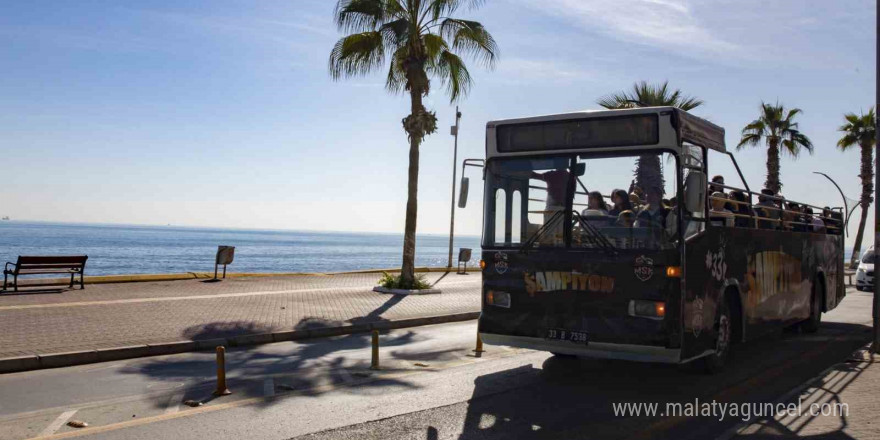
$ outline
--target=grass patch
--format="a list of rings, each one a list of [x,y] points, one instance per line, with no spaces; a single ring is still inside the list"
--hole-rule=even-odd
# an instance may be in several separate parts
[[[392,275],[386,272],[383,272],[383,276],[379,279],[378,284],[383,287],[391,289],[422,290],[431,288],[431,285],[426,280],[425,276],[421,274],[416,274],[412,283],[408,283],[404,282],[401,275]]]

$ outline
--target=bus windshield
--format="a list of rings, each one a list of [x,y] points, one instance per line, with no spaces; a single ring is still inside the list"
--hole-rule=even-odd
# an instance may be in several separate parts
[[[552,248],[567,247],[581,249],[667,249],[676,247],[679,211],[676,200],[677,164],[675,155],[658,152],[643,152],[635,155],[620,156],[576,155],[545,156],[538,158],[508,158],[491,160],[487,166],[487,188],[484,245],[488,247]]]

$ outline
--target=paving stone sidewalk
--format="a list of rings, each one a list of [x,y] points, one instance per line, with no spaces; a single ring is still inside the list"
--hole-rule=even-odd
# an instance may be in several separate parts
[[[375,322],[387,319],[400,319],[473,312],[480,309],[480,274],[429,273],[426,278],[444,292],[436,295],[401,296],[376,293],[371,290],[380,275],[374,274],[311,275],[245,278],[230,278],[217,283],[195,280],[88,285],[85,290],[27,288],[17,293],[0,293],[0,358],[99,349],[188,340],[202,340],[301,329],[309,326]]]
[[[734,438],[743,440],[808,438],[809,439],[880,439],[880,362],[880,355],[870,354],[865,349],[843,363],[836,365],[815,381],[808,384],[802,392],[782,401],[784,403],[797,405],[800,400],[800,410],[793,410],[789,413],[782,412],[771,418],[764,419],[740,429]]]

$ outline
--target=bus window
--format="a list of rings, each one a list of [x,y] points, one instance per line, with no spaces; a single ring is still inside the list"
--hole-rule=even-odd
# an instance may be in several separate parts
[[[673,154],[652,152],[638,155],[621,155],[613,157],[581,155],[577,162],[584,164],[585,172],[576,183],[576,190],[589,195],[580,198],[575,194],[575,201],[584,200],[585,207],[573,205],[575,214],[572,220],[572,248],[607,248],[611,246],[623,249],[662,249],[674,246],[666,227],[668,219],[677,217],[677,206],[669,200],[675,198],[677,177],[677,163]],[[639,198],[634,202],[629,199],[628,194],[639,194]]]
[[[506,242],[505,237],[507,228],[506,227],[506,191],[502,188],[498,188],[495,193],[495,237],[494,239],[496,244],[503,244]]]
[[[537,247],[555,247],[564,245],[563,234],[564,212],[568,195],[568,187],[570,175],[571,155],[538,159],[520,159],[516,158],[494,161],[487,164],[487,183],[491,188],[495,188],[494,206],[490,215],[486,217],[484,236],[493,241],[493,245],[520,246],[523,242],[533,239],[531,245]],[[502,199],[498,192],[503,192],[504,196],[510,195],[510,199]]]
[[[512,216],[511,221],[511,243],[517,244],[521,242],[522,236],[522,194],[519,190],[515,190],[512,195],[511,212]]]
[[[704,151],[701,147],[688,143],[683,143],[682,168],[683,172],[682,181],[685,182],[690,172],[694,171],[698,172],[704,170]],[[705,221],[706,215],[704,210],[700,212],[686,213],[684,219],[684,238],[687,239],[702,232],[705,228]],[[691,188],[684,188],[686,194]],[[704,187],[697,190],[705,191]]]

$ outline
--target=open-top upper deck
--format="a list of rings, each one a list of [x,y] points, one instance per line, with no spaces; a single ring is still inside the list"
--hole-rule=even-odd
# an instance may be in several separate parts
[[[487,158],[544,154],[613,151],[663,148],[678,151],[683,141],[725,153],[724,128],[674,107],[647,107],[643,108],[612,110],[597,110],[491,121],[487,123],[486,142]]]

